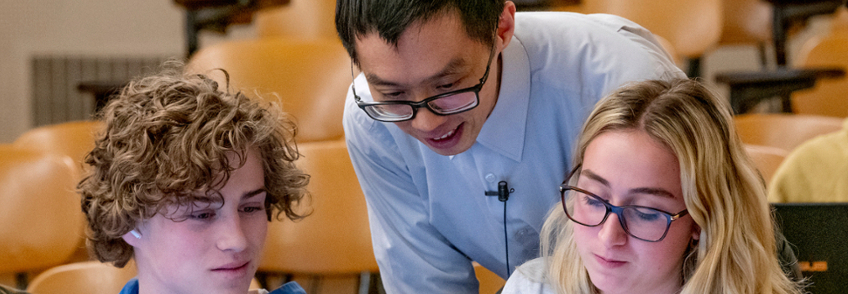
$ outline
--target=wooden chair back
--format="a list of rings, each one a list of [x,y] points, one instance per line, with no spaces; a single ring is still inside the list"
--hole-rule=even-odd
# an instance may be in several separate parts
[[[229,73],[231,89],[236,89],[252,97],[281,104],[283,110],[293,117],[298,126],[297,142],[339,139],[343,137],[342,118],[345,96],[352,80],[350,59],[339,41],[332,39],[308,40],[281,38],[261,38],[262,39],[226,42],[203,48],[192,57],[187,66],[187,71],[197,73],[207,74],[218,82],[220,87],[226,87],[225,76],[214,69],[223,68]]]
[[[118,293],[129,280],[136,276],[137,272],[134,263],[130,262],[122,268],[117,268],[110,264],[104,263],[97,261],[86,261],[57,266],[46,271],[38,275],[28,286],[27,291],[33,294],[111,294]]]
[[[782,149],[776,147],[745,144],[745,148],[749,156],[760,173],[765,184],[768,184],[780,165],[789,153]]]
[[[263,257],[259,267],[261,271],[292,273],[331,274],[345,274],[365,272],[377,272],[378,268],[373,252],[365,200],[347,151],[345,140],[336,140],[298,144],[299,151],[303,155],[295,164],[311,176],[310,182],[307,188],[311,194],[311,199],[301,204],[300,211],[311,211],[311,215],[295,222],[285,219],[281,222],[274,220],[269,225]]]
[[[576,11],[587,13],[607,13],[621,16],[633,21],[669,41],[677,54],[683,57],[692,58],[699,57],[718,43],[721,33],[723,19],[722,10],[722,0],[687,0],[667,1],[645,0],[583,0],[583,7]]]
[[[83,220],[80,216],[80,199],[74,191],[79,173],[70,157],[17,148],[6,143],[0,146],[0,241],[0,272],[21,272],[44,269],[64,263],[72,254],[76,248],[83,233]]]
[[[105,126],[101,121],[73,121],[64,123],[43,126],[29,130],[18,137],[12,144],[18,147],[33,150],[66,155],[72,158],[80,169],[84,171],[84,166],[83,162],[84,158],[94,147],[95,134],[104,130]]]
[[[746,144],[777,147],[789,152],[804,142],[820,135],[838,131],[842,129],[843,119],[814,115],[790,114],[756,114],[735,115],[734,123],[741,140]]]
[[[271,9],[265,9],[257,11],[255,15],[255,21],[257,33],[260,38],[275,37],[316,38],[337,38],[334,19],[336,2],[335,0],[290,0],[289,4]]]
[[[490,294],[495,293],[504,287],[506,281],[498,275],[475,262],[474,265],[475,274],[478,280],[479,284],[479,294]]]
[[[104,131],[105,126],[103,122],[97,121],[74,121],[63,123],[43,126],[29,130],[18,137],[13,143],[14,146],[21,148],[68,156],[74,160],[75,167],[82,173],[76,181],[80,181],[86,168],[84,161],[85,156],[94,148],[95,135],[100,132]],[[81,236],[75,252],[69,261],[73,262],[82,261],[86,261],[91,259],[85,246],[85,238]],[[85,218],[83,214],[79,212],[79,216],[84,220]]]
[[[826,35],[812,38],[804,44],[798,58],[798,67],[836,67],[848,69],[848,19],[848,8],[842,7],[836,11],[832,24],[832,28],[830,33]],[[794,92],[792,96],[792,109],[794,113],[832,116],[844,118],[848,116],[848,76],[836,79],[825,79],[818,81],[816,86],[812,89]]]
[[[117,268],[110,264],[97,261],[90,261],[71,263],[54,267],[38,275],[27,287],[27,291],[32,294],[111,294],[118,293],[128,281],[137,275],[137,270],[133,259],[122,268]],[[257,279],[252,279],[250,289],[260,289]]]
[[[762,44],[772,39],[772,25],[773,11],[772,7],[768,2],[761,0],[722,0],[723,22],[719,44]]]

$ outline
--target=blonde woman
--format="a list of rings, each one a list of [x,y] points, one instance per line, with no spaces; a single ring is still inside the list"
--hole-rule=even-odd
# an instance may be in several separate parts
[[[572,172],[561,185],[562,205],[552,211],[543,228],[541,245],[544,257],[531,261],[520,267],[507,283],[502,293],[798,293],[802,290],[782,270],[777,257],[773,225],[764,187],[757,172],[746,155],[731,123],[731,112],[716,96],[695,80],[649,81],[626,85],[601,101],[590,115],[579,139]]]

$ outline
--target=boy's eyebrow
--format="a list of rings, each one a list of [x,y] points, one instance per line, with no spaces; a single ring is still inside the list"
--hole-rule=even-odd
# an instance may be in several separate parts
[[[267,192],[266,188],[264,187],[245,193],[242,197],[242,200],[250,198],[258,195],[264,192]]]
[[[196,203],[200,203],[211,204],[220,203],[224,200],[219,197],[198,197],[193,201]],[[265,187],[263,187],[245,193],[242,195],[241,200],[245,200],[256,196],[262,193],[267,191]]]

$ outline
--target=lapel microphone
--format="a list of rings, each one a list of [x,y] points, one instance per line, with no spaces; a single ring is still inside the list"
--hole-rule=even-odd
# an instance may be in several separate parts
[[[485,194],[487,196],[497,196],[499,201],[503,202],[507,201],[511,192],[515,192],[513,187],[512,189],[508,187],[508,183],[505,181],[501,181],[499,182],[498,183],[498,190],[496,191],[486,191]]]
[[[509,253],[508,244],[509,242],[507,230],[507,201],[511,192],[514,192],[514,188],[509,188],[507,182],[502,180],[498,182],[498,187],[497,191],[485,191],[485,196],[497,196],[499,201],[504,203],[504,213],[503,217],[504,231],[505,258],[506,268],[506,274],[508,278],[511,274],[510,270]]]

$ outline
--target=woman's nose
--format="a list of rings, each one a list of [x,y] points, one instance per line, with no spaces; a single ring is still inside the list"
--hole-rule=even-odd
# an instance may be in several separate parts
[[[601,230],[599,231],[598,236],[605,246],[609,248],[610,247],[623,245],[626,243],[628,236],[621,223],[618,215],[614,213],[610,213],[610,214],[606,220],[601,226]]]

